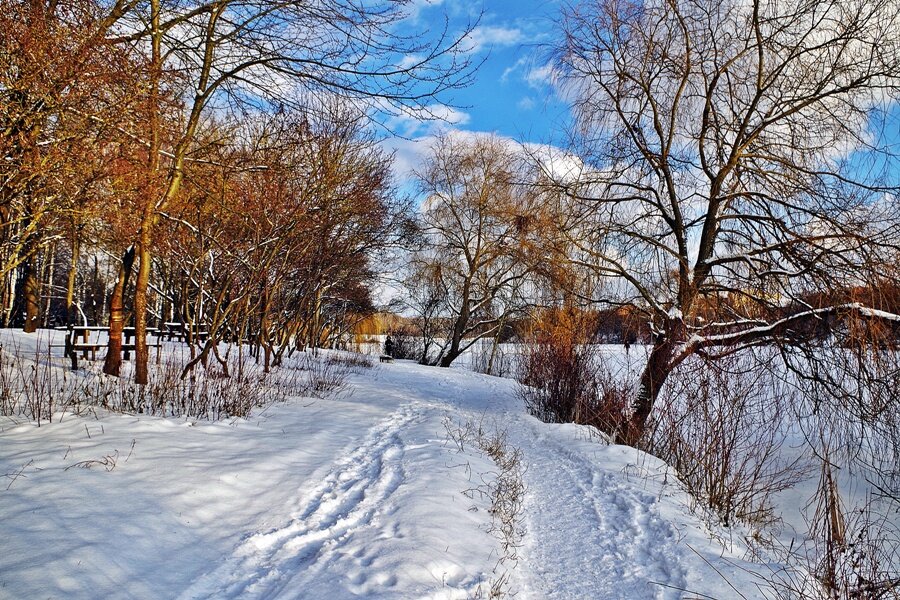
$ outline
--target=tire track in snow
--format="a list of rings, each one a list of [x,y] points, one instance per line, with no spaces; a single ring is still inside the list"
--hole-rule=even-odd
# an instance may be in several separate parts
[[[651,584],[655,582],[684,588],[686,573],[679,560],[678,532],[658,514],[655,496],[640,489],[615,474],[602,471],[576,449],[565,447],[516,419],[523,435],[517,442],[522,448],[528,465],[525,473],[527,490],[525,509],[527,535],[519,569],[527,580],[532,597],[547,598],[586,599],[681,598],[681,591]]]
[[[307,570],[319,561],[325,559],[346,543],[353,532],[370,524],[374,517],[403,482],[404,474],[401,462],[405,451],[399,433],[419,416],[411,405],[407,405],[371,430],[360,447],[338,463],[320,484],[300,502],[300,507],[286,525],[269,531],[253,533],[242,541],[220,567],[204,575],[179,596],[180,600],[211,598],[251,598],[260,599],[276,597],[296,575]]]

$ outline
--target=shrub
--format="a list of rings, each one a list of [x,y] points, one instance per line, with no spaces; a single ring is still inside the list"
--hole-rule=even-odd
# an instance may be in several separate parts
[[[408,360],[423,361],[425,357],[423,355],[425,350],[422,339],[416,334],[412,327],[407,326],[393,330],[389,334],[394,344],[392,352],[392,356],[397,359]]]
[[[348,376],[355,370],[359,368],[355,362],[348,361],[341,357],[330,354],[326,356],[313,356],[307,352],[299,365],[299,369],[305,375],[301,381],[301,389],[299,395],[309,396],[317,398],[324,398],[338,395],[346,389]]]
[[[519,364],[519,393],[529,413],[546,422],[571,422],[590,425],[614,437],[624,423],[631,390],[626,377],[624,383],[601,364],[598,346],[591,343],[590,334],[594,329],[591,317],[575,309],[570,308],[551,312],[536,320],[537,326],[524,345]]]
[[[654,411],[642,447],[675,468],[688,491],[712,510],[726,527],[736,520],[763,525],[774,519],[770,498],[773,493],[789,488],[805,477],[807,471],[798,459],[786,460],[781,450],[786,441],[788,422],[787,408],[792,397],[789,388],[775,379],[764,366],[747,355],[709,362],[698,358],[687,361],[672,374]]]
[[[492,340],[482,340],[481,342],[474,345],[471,354],[471,366],[472,370],[479,373],[501,377],[507,377],[513,373],[514,364],[513,357],[504,349],[503,345],[496,343]]]
[[[772,592],[771,596],[784,600],[900,600],[900,531],[896,522],[896,509],[883,499],[869,493],[852,508],[846,508],[836,482],[835,470],[826,451],[821,457],[821,473],[815,495],[807,508],[808,538],[797,546],[775,549],[777,561],[786,566],[762,577],[763,587]]]
[[[4,348],[0,353],[0,415],[30,419],[38,422],[49,421],[57,410],[79,414],[100,408],[115,412],[138,413],[169,417],[182,417],[213,420],[248,416],[251,410],[304,394],[311,386],[323,393],[335,389],[338,378],[332,369],[326,383],[321,383],[319,374],[301,379],[295,370],[281,369],[268,374],[251,362],[238,364],[236,360],[229,361],[230,378],[215,368],[191,372],[187,378],[181,378],[183,364],[176,360],[168,360],[150,372],[150,380],[146,386],[135,385],[126,377],[110,377],[92,369],[70,372],[46,351],[39,350],[34,354],[21,353],[16,349]]]

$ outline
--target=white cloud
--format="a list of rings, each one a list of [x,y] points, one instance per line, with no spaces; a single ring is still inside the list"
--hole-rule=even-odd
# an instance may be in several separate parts
[[[530,97],[526,96],[526,97],[521,98],[517,104],[518,108],[523,111],[530,111],[535,107],[536,103],[534,99]]]
[[[409,18],[413,20],[418,20],[421,14],[425,10],[442,5],[445,0],[413,0],[409,4],[406,9]]]
[[[409,69],[415,66],[423,61],[423,57],[421,55],[413,54],[406,55],[398,62],[397,67],[399,69]]]
[[[383,141],[382,146],[394,155],[393,171],[397,181],[408,185],[415,172],[422,164],[424,159],[429,153],[439,135],[446,135],[461,141],[491,137],[501,140],[511,148],[521,148],[518,142],[510,138],[487,132],[477,132],[436,127],[427,133],[412,139],[390,138]]]
[[[414,113],[412,112],[391,117],[385,123],[386,128],[397,135],[406,138],[414,138],[432,134],[436,131],[449,125],[454,126],[467,125],[471,119],[471,114],[456,108],[440,104],[431,104]]]
[[[567,150],[548,144],[529,143],[523,144],[512,138],[491,132],[436,128],[428,133],[413,139],[389,138],[382,142],[383,147],[394,154],[393,172],[398,182],[409,190],[413,187],[412,181],[415,171],[421,167],[439,135],[446,135],[458,141],[472,141],[489,137],[499,141],[514,153],[539,163],[548,175],[560,181],[575,181],[584,175],[586,168],[581,159]]]
[[[535,65],[534,57],[530,56],[523,56],[517,60],[514,64],[506,68],[501,76],[500,81],[504,83],[508,82],[514,75],[519,77],[524,82],[533,89],[543,89],[547,87],[556,87],[558,80],[558,72],[552,63],[547,63]]]
[[[523,31],[518,28],[499,26],[478,26],[470,32],[466,39],[469,51],[474,53],[482,50],[486,48],[515,46],[525,41],[526,37]]]
[[[517,60],[514,64],[506,68],[501,76],[500,81],[504,83],[508,82],[510,77],[523,68],[531,62],[531,58],[527,56],[523,56]]]
[[[393,168],[394,175],[399,182],[408,181],[416,170],[421,164],[430,147],[432,138],[431,136],[414,139],[390,138],[383,141],[382,146],[394,155]]]
[[[544,144],[529,143],[524,145],[525,152],[534,160],[540,164],[546,173],[556,181],[576,181],[588,170],[581,158],[569,151],[552,145]]]
[[[470,114],[454,108],[443,105],[433,105],[427,108],[432,112],[434,117],[453,125],[464,125],[470,122],[471,118]]]
[[[547,86],[554,87],[558,79],[558,74],[552,63],[547,63],[541,66],[529,69],[524,76],[524,80],[530,87],[538,89]]]

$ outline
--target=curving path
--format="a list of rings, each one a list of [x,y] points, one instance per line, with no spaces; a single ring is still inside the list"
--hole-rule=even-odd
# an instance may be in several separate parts
[[[649,598],[682,598],[686,574],[681,562],[685,549],[675,528],[659,514],[657,497],[643,489],[640,481],[630,481],[624,473],[616,474],[601,468],[593,457],[585,454],[583,446],[591,451],[590,442],[581,444],[572,436],[571,445],[563,445],[558,438],[545,435],[532,425],[516,418],[517,440],[527,461],[525,518],[528,534],[522,552],[522,576],[532,597],[565,600],[602,598],[607,600]]]
[[[364,434],[361,442],[329,468],[320,484],[300,490],[282,526],[246,534],[220,566],[206,573],[181,594],[181,600],[221,598],[485,598],[497,576],[500,542],[489,534],[489,498],[462,494],[495,476],[494,466],[476,449],[457,455],[440,422],[478,421],[483,429],[506,429],[508,442],[522,451],[526,492],[522,517],[525,533],[508,589],[515,597],[530,599],[676,600],[692,588],[710,589],[701,580],[709,570],[698,553],[687,544],[705,544],[706,557],[723,551],[697,533],[701,528],[679,500],[670,499],[670,488],[654,479],[637,451],[585,439],[585,429],[572,425],[545,425],[524,414],[514,396],[512,382],[450,370],[437,370],[401,363],[387,366],[372,378],[382,402],[394,403],[395,411]]]
[[[302,496],[297,510],[288,523],[273,530],[251,534],[241,543],[219,568],[205,575],[180,596],[183,600],[206,598],[276,598],[297,578],[309,579],[325,569],[354,535],[364,528],[377,526],[376,516],[404,480],[403,462],[404,448],[399,433],[416,419],[412,406],[405,406],[370,431],[362,445],[337,464],[321,483],[313,491]]]

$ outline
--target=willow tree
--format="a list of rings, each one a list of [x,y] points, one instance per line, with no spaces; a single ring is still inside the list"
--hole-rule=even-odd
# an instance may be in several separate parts
[[[530,277],[534,271],[535,226],[540,199],[526,183],[518,151],[505,140],[494,137],[466,137],[449,135],[437,139],[417,176],[421,192],[426,196],[420,215],[420,227],[425,246],[411,259],[415,270],[426,276],[406,282],[412,288],[411,297],[421,294],[420,285],[434,288],[425,296],[435,295],[416,309],[429,312],[427,321],[437,327],[440,322],[447,326],[434,331],[441,341],[434,357],[422,356],[422,362],[447,367],[479,339],[496,335],[508,321],[526,307]]]
[[[710,359],[749,346],[788,338],[795,344],[807,343],[809,322],[847,312],[876,316],[865,304],[834,301],[814,305],[808,301],[810,291],[820,292],[864,284],[898,256],[897,161],[883,127],[895,106],[900,78],[900,14],[893,0],[725,0],[587,0],[566,8],[561,24],[564,35],[557,48],[556,69],[575,116],[573,141],[582,166],[553,179],[569,218],[565,224],[572,259],[619,292],[617,300],[641,306],[651,324],[653,339],[646,368],[642,373],[626,438],[636,441],[669,374],[689,356],[699,353]]]

